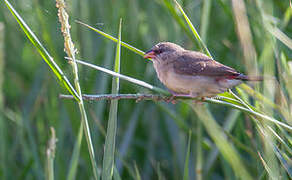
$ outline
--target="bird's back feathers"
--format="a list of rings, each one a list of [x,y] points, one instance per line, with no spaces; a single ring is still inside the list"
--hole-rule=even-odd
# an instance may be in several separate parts
[[[216,61],[201,53],[196,52],[192,51],[185,51],[185,52],[177,57],[173,62],[176,73],[187,75],[191,75],[214,76],[226,76],[235,77],[241,74],[232,68],[224,65]]]

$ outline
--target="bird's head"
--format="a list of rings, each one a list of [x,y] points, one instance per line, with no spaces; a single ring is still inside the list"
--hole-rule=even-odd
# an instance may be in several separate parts
[[[175,52],[181,51],[184,50],[182,47],[176,44],[169,42],[161,42],[152,47],[150,50],[145,53],[144,58],[150,58],[154,60],[162,60],[167,59],[166,57]]]

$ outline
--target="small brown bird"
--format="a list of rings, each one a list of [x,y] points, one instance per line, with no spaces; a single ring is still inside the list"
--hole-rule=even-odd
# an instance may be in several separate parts
[[[153,60],[153,64],[159,79],[171,92],[175,96],[206,97],[211,97],[223,92],[245,81],[259,81],[263,79],[260,77],[250,77],[242,74],[231,68],[211,59],[211,58],[204,54],[199,52],[187,50],[176,44],[168,42],[161,42],[152,47],[150,51],[146,52],[144,58],[150,58]]]

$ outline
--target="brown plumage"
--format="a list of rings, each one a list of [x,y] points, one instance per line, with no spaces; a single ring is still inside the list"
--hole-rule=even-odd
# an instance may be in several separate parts
[[[243,81],[247,81],[251,80],[258,81],[263,79],[260,77],[250,77],[242,74],[238,72],[234,69],[230,67],[224,65],[210,58],[204,54],[199,52],[187,50],[184,49],[178,45],[168,42],[162,42],[152,47],[152,49],[145,54],[144,58],[149,58],[153,59],[154,67],[159,78],[162,83],[171,90],[174,95],[188,95],[194,97],[199,97],[214,96],[219,93],[221,93],[239,84]]]

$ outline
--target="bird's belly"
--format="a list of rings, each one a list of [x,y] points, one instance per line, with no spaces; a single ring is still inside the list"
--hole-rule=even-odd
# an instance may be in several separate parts
[[[237,80],[228,80],[226,79],[218,80],[217,81],[215,77],[203,76],[198,76],[180,75],[176,73],[172,72],[169,72],[163,83],[171,90],[178,94],[184,94],[191,95],[195,97],[199,97],[214,96],[225,91],[229,88],[231,88],[236,85],[240,84],[241,81]]]

